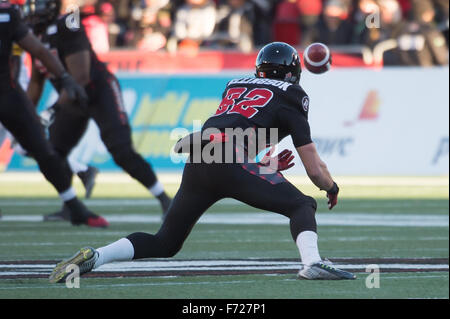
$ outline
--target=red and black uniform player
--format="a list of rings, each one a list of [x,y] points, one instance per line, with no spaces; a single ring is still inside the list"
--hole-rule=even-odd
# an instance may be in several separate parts
[[[161,257],[169,257],[176,254],[195,223],[206,210],[217,201],[224,198],[233,198],[257,208],[281,214],[289,218],[292,235],[295,241],[299,233],[307,230],[316,232],[315,214],[317,203],[312,197],[305,195],[289,182],[284,177],[277,169],[271,171],[262,163],[251,160],[269,145],[276,144],[287,136],[291,136],[295,147],[301,148],[312,143],[308,119],[309,97],[298,83],[300,72],[292,71],[285,79],[286,72],[278,71],[283,78],[278,79],[265,70],[266,64],[262,64],[256,71],[256,77],[240,78],[229,81],[222,95],[222,100],[215,114],[203,124],[201,136],[203,145],[213,140],[223,143],[222,162],[230,161],[234,163],[206,163],[205,158],[200,156],[195,158],[195,148],[192,144],[198,143],[198,136],[188,136],[191,156],[184,169],[181,187],[174,198],[165,221],[156,235],[136,233],[127,237],[134,245],[134,258]],[[328,190],[333,188],[333,182],[330,178],[319,186]],[[276,135],[271,135],[270,128],[276,129]],[[241,130],[244,134],[239,134],[235,129]],[[295,63],[294,56],[288,57]],[[187,143],[181,140],[180,145]],[[291,48],[287,47],[288,54]]]
[[[181,248],[184,242],[198,220],[211,205],[224,198],[233,198],[256,208],[281,214],[289,218],[291,234],[299,250],[303,265],[299,272],[299,277],[309,279],[355,279],[354,275],[336,268],[321,259],[318,249],[317,227],[315,217],[317,203],[313,198],[304,194],[282,176],[281,171],[290,167],[293,156],[285,151],[271,158],[268,168],[265,161],[259,162],[253,157],[268,144],[275,144],[283,138],[290,135],[309,177],[316,186],[327,192],[329,210],[337,204],[338,187],[331,177],[326,165],[320,158],[310,136],[310,127],[307,121],[309,98],[299,84],[301,68],[297,51],[287,43],[274,42],[263,47],[258,55],[256,63],[256,77],[232,80],[225,89],[222,101],[215,115],[208,119],[200,132],[194,133],[180,140],[174,150],[178,152],[186,146],[190,155],[183,172],[181,185],[157,234],[137,232],[108,245],[97,249],[90,247],[83,248],[73,257],[57,265],[49,278],[51,282],[61,282],[66,275],[65,270],[66,265],[75,262],[80,265],[80,275],[112,261],[174,256]]]
[[[52,108],[56,110],[53,122],[49,128],[49,138],[53,146],[61,156],[66,157],[77,144],[85,131],[89,120],[93,119],[99,127],[101,138],[117,165],[142,184],[159,199],[164,212],[169,208],[170,198],[166,195],[151,166],[134,149],[132,141],[131,132],[118,80],[97,57],[92,48],[82,24],[70,14],[57,18],[51,18],[53,13],[58,12],[60,7],[60,0],[28,0],[25,6],[28,12],[28,20],[43,43],[48,46],[51,52],[58,56],[68,71],[75,79],[81,85],[85,88],[88,95],[88,106],[82,111],[78,108],[61,108],[61,97]],[[40,98],[45,79],[49,79],[57,91],[61,89],[53,79],[53,75],[44,68],[38,60],[34,58],[31,81],[27,93],[36,105]]]
[[[72,100],[79,100],[86,99],[86,93],[65,70],[59,61],[53,57],[50,53],[29,30],[26,24],[22,21],[21,12],[18,7],[7,2],[0,2],[0,120],[4,127],[12,133],[15,138],[36,160],[41,171],[49,182],[55,187],[64,203],[68,207],[70,219],[73,224],[85,224],[95,227],[104,227],[109,224],[102,218],[89,211],[77,198],[71,184],[71,174],[67,162],[59,156],[47,140],[43,129],[30,101],[24,92],[18,88],[12,78],[10,64],[13,42],[14,42],[34,56],[39,58],[56,75],[55,79],[59,84],[67,99]]]

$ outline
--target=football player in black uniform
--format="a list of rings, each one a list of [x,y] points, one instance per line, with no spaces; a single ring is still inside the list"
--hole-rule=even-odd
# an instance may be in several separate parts
[[[313,198],[305,195],[283,177],[280,171],[291,166],[292,155],[285,151],[270,159],[271,165],[253,160],[254,156],[268,144],[273,144],[290,135],[312,183],[327,192],[329,210],[336,206],[339,189],[331,177],[326,165],[320,158],[312,141],[308,121],[309,98],[299,84],[301,68],[297,51],[286,43],[274,42],[263,47],[258,55],[256,63],[256,77],[231,80],[225,89],[222,101],[214,115],[206,121],[200,133],[202,140],[196,138],[197,132],[181,140],[176,144],[176,150],[186,144],[191,155],[184,169],[181,186],[159,231],[154,235],[146,233],[134,233],[107,246],[96,249],[89,247],[83,248],[73,257],[57,265],[50,276],[50,281],[57,282],[65,277],[65,266],[69,263],[78,263],[81,273],[86,272],[112,261],[157,257],[172,257],[179,251],[195,223],[208,208],[220,199],[233,198],[257,208],[282,214],[290,219],[290,229],[293,240],[297,244],[303,265],[298,276],[305,279],[355,279],[354,275],[336,268],[321,259],[318,249],[315,214],[317,203]],[[271,132],[266,137],[268,128]]]
[[[107,221],[91,212],[79,201],[71,184],[71,174],[67,162],[58,155],[48,142],[32,105],[24,92],[18,88],[12,79],[10,64],[13,42],[15,42],[33,56],[40,59],[43,63],[55,76],[55,80],[61,88],[62,94],[68,100],[78,100],[81,106],[87,98],[85,92],[65,70],[63,66],[42,44],[30,31],[22,20],[20,11],[18,7],[2,0],[0,4],[0,120],[6,129],[11,132],[17,140],[36,160],[41,171],[49,182],[55,187],[68,210],[72,224],[86,224],[93,227],[104,227],[108,225]]]
[[[90,198],[95,184],[95,179],[99,171],[96,167],[85,165],[82,163],[71,161],[69,156],[68,162],[71,169],[80,179],[85,188],[85,198]],[[15,82],[16,86],[26,89],[29,80],[24,67],[22,58],[23,54],[23,49],[19,47],[15,42],[13,45],[11,61],[11,68],[12,80]],[[26,150],[23,149],[21,145],[16,143],[18,141],[13,141],[12,145],[14,145],[14,151],[24,156],[29,156]],[[53,116],[47,112],[43,112],[39,115],[41,123],[45,128],[49,125],[48,120],[45,115]],[[24,1],[10,0],[11,3],[19,2],[18,5],[23,5]]]
[[[63,63],[75,80],[86,89],[89,99],[87,108],[83,110],[79,108],[64,108],[60,106],[65,103],[62,96],[50,109],[55,110],[53,122],[49,128],[49,137],[52,144],[61,156],[66,157],[77,144],[85,131],[90,117],[94,120],[99,127],[102,140],[116,163],[132,177],[144,185],[160,202],[164,213],[167,211],[171,201],[164,190],[151,167],[134,149],[131,136],[131,132],[118,80],[97,57],[93,50],[82,25],[73,14],[68,14],[58,18],[61,5],[61,0],[27,0],[24,10],[35,33]],[[32,101],[36,105],[40,99],[44,83],[47,78],[53,83],[56,90],[61,89],[54,80],[53,74],[44,68],[38,59],[34,59],[31,81],[27,92]],[[65,208],[61,211],[52,216],[65,218]]]

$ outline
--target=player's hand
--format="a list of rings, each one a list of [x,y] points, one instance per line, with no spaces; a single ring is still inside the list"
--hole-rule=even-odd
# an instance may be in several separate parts
[[[59,79],[62,90],[63,88],[67,93],[69,98],[73,101],[75,101],[79,103],[82,108],[83,108],[87,107],[88,101],[88,97],[86,92],[84,88],[77,83],[69,73],[65,72],[64,72]]]
[[[264,157],[261,161],[260,164],[264,166],[270,166],[275,160],[277,164],[276,171],[279,172],[286,170],[294,166],[296,164],[292,162],[294,158],[294,156],[291,150],[286,149],[279,153],[275,158],[271,156],[276,148],[272,147],[269,151]]]
[[[328,205],[329,210],[331,210],[337,203],[338,202],[338,198],[339,188],[335,182],[333,182],[333,187],[329,190],[327,191]]]
[[[278,154],[277,158],[278,162],[278,168],[277,170],[278,172],[286,170],[294,166],[295,164],[296,163],[292,162],[295,157],[292,155],[292,151],[287,149],[284,150]]]

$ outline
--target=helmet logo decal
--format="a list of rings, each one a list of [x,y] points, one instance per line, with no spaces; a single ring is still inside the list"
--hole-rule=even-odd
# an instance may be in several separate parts
[[[258,73],[259,77],[264,78],[266,77],[266,73],[261,71],[259,72]]]

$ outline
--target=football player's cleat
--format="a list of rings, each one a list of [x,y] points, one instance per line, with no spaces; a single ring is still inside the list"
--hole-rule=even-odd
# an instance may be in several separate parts
[[[49,277],[49,281],[52,283],[57,283],[64,282],[65,278],[71,273],[67,268],[72,265],[79,266],[79,274],[81,275],[91,271],[93,268],[98,258],[99,254],[94,248],[90,247],[85,247],[80,249],[77,253],[70,258],[62,261],[56,265]]]
[[[88,217],[86,223],[86,225],[90,227],[101,228],[105,228],[109,226],[109,225],[108,221],[104,218],[100,216],[94,215],[95,216]]]
[[[94,187],[95,185],[95,179],[99,171],[96,167],[90,166],[89,165],[87,171],[77,173],[78,176],[81,180],[84,186],[86,191],[85,196],[85,198],[90,198]]]
[[[318,280],[351,280],[356,279],[356,276],[350,272],[344,271],[334,267],[331,262],[327,261],[322,261],[309,265],[304,265],[300,270],[298,274],[299,279]]]
[[[64,204],[61,210],[58,211],[50,214],[44,215],[43,218],[44,221],[70,221],[70,211],[66,205]]]
[[[78,202],[78,206],[76,211],[72,212],[66,203],[61,210],[52,214],[44,215],[43,220],[46,221],[70,221],[74,225],[80,225],[84,224],[90,227],[105,228],[109,226],[109,224],[106,219],[93,213],[86,208],[81,202]]]
[[[93,213],[88,210],[86,210],[83,216],[79,219],[72,216],[71,217],[71,223],[76,226],[85,224],[86,225],[92,227],[101,228],[105,228],[109,226],[109,224],[106,219]]]

